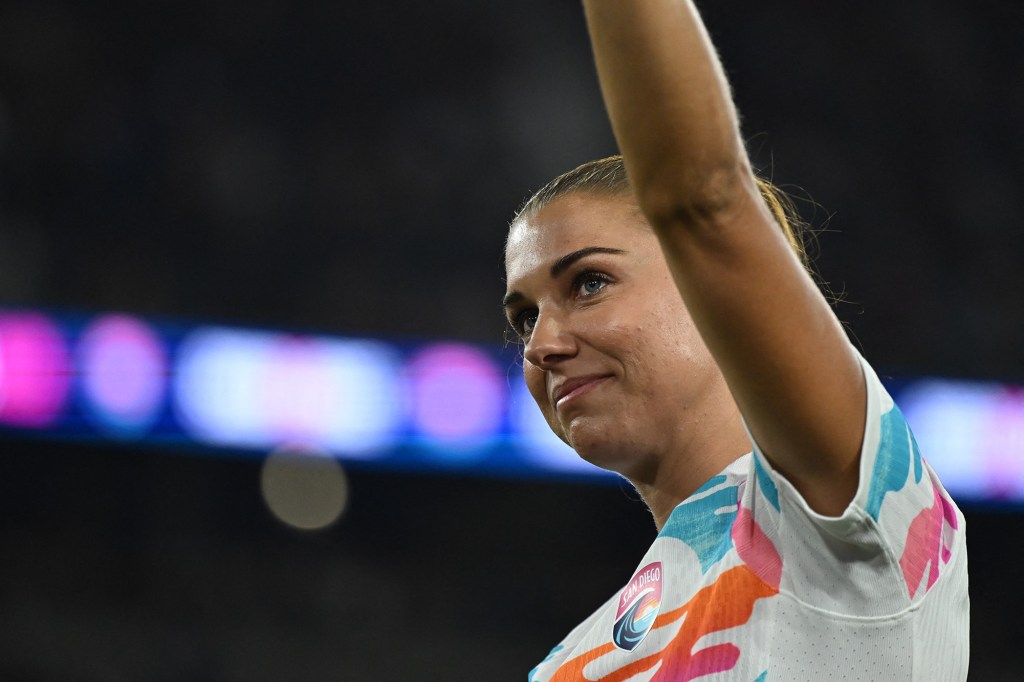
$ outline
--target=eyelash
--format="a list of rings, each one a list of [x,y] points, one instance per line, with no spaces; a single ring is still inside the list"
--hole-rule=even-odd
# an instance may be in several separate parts
[[[596,271],[584,271],[575,277],[572,284],[572,288],[574,292],[578,292],[581,286],[588,281],[596,280],[602,283],[601,288],[595,291],[585,295],[592,296],[600,292],[610,282],[610,278],[603,273]]]
[[[600,282],[602,286],[595,291],[581,295],[588,298],[598,294],[611,282],[611,278],[603,273],[597,271],[590,270],[579,273],[572,281],[571,290],[575,296],[584,284],[591,281],[596,281]],[[521,339],[529,338],[530,332],[525,329],[525,320],[530,316],[536,316],[536,309],[529,308],[522,311],[515,316],[512,326]]]

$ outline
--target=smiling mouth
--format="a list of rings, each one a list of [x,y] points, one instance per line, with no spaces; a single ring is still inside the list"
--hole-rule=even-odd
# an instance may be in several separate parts
[[[602,384],[612,376],[598,376],[583,382],[575,386],[570,390],[558,397],[554,404],[556,410],[560,409],[569,403],[582,397]]]

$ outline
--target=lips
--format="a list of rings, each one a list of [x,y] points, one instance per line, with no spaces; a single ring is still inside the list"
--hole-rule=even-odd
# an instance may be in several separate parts
[[[557,409],[566,403],[583,395],[598,386],[611,377],[611,375],[589,375],[565,380],[555,385],[552,393],[554,406]]]

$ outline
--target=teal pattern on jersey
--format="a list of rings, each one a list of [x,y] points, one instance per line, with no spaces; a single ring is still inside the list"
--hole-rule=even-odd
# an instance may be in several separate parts
[[[751,455],[754,459],[755,472],[757,483],[760,488],[765,499],[773,506],[776,511],[781,511],[778,495],[778,491],[774,482],[762,463],[761,460],[762,455],[756,451]]]
[[[731,529],[738,512],[738,486],[730,485],[695,499],[691,498],[675,508],[658,536],[675,538],[685,543],[695,551],[701,563],[702,573],[707,573],[712,566],[723,558],[732,547]],[[726,476],[720,475],[711,479],[695,492],[694,497],[712,489],[727,481]]]
[[[899,409],[895,406],[880,418],[880,433],[879,450],[876,456],[868,495],[866,512],[877,522],[886,493],[899,491],[906,485],[912,462],[915,482],[920,482],[923,474],[921,455],[916,441]]]
[[[553,658],[556,653],[563,649],[563,645],[558,645],[550,651],[546,658],[528,673],[528,682],[536,682],[535,675],[542,666]]]

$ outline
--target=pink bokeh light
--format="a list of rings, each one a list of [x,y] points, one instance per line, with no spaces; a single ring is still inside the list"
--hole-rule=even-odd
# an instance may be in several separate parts
[[[14,426],[36,428],[48,426],[58,417],[67,399],[71,373],[68,351],[57,325],[44,315],[32,312],[0,313],[0,422]]]

